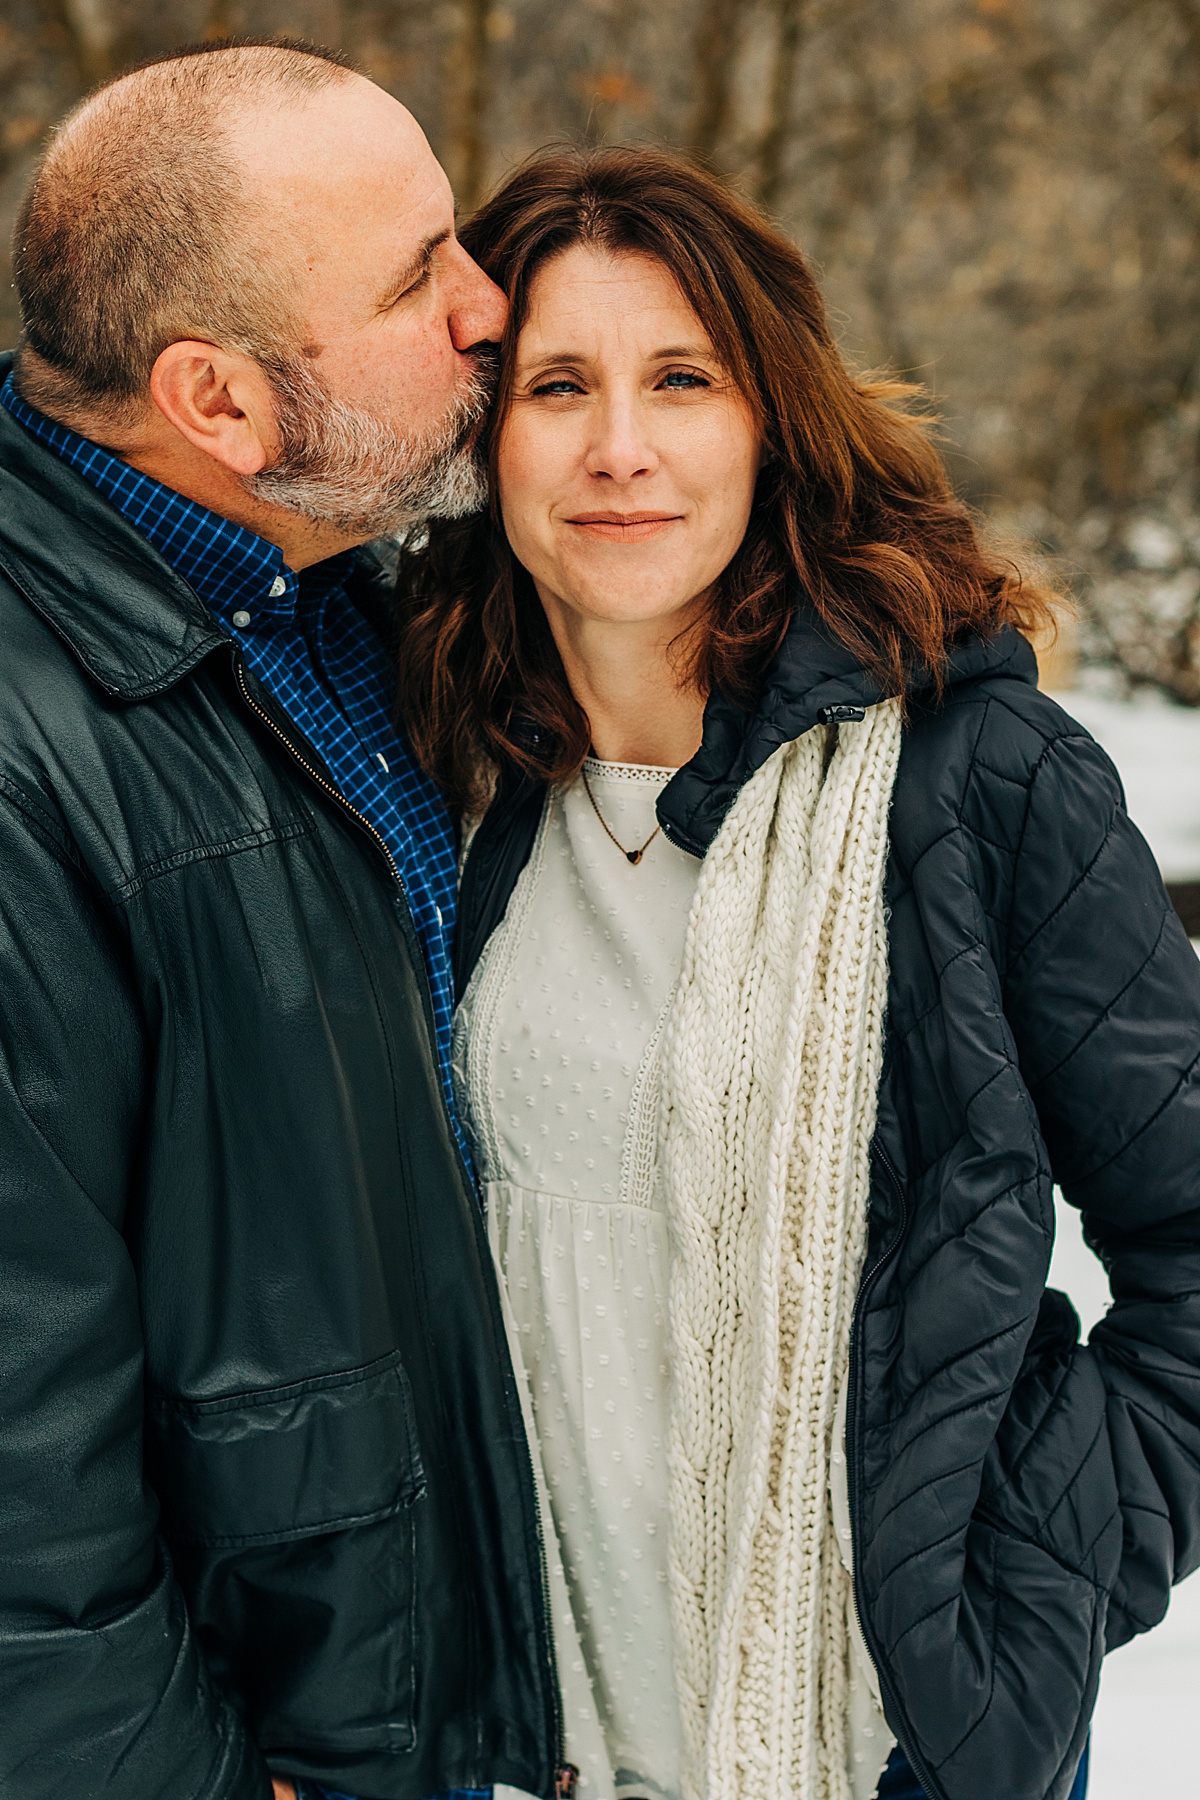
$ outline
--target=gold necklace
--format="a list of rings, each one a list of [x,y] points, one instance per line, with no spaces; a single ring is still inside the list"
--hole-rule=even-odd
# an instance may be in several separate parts
[[[629,863],[635,866],[640,863],[646,852],[661,830],[661,824],[657,824],[654,830],[640,848],[633,850],[628,849],[620,843],[601,813],[589,783],[586,768],[581,766],[580,771],[585,791],[600,825],[612,843],[618,848]]]

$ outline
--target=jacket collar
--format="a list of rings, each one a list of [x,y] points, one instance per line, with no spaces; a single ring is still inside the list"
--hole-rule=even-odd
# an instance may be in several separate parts
[[[810,605],[800,600],[782,646],[769,668],[756,709],[744,712],[718,694],[711,697],[706,708],[701,749],[668,783],[658,801],[658,815],[667,837],[696,856],[706,854],[739,790],[781,744],[798,738],[819,723],[836,723],[839,718],[856,717],[883,697],[878,685],[845,647],[832,637]],[[988,639],[969,637],[951,651],[945,689],[992,675],[1005,675],[1036,683],[1036,659],[1026,639],[1007,626]],[[936,685],[927,671],[918,669],[908,681],[909,708],[917,709],[936,702]]]
[[[130,701],[146,698],[171,686],[228,637],[193,591],[134,527],[86,481],[0,407],[0,569],[66,643],[91,677],[108,693]],[[11,356],[0,357],[0,382],[9,372]]]

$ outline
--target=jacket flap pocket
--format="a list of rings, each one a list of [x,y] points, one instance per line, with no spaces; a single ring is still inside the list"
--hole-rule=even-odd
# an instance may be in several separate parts
[[[162,1505],[164,1533],[183,1542],[217,1545],[281,1542],[370,1522],[412,1502],[424,1488],[409,1382],[397,1353],[359,1369],[212,1401],[151,1400],[148,1407],[148,1461],[150,1478]]]

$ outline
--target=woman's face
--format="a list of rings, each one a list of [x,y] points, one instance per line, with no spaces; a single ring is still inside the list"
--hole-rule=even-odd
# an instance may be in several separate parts
[[[570,629],[588,620],[667,625],[672,634],[703,610],[713,585],[745,535],[760,459],[760,436],[749,406],[722,370],[704,330],[665,266],[647,256],[577,246],[548,262],[536,276],[517,348],[513,397],[498,443],[498,486],[505,527],[514,554],[532,576],[553,627]]]

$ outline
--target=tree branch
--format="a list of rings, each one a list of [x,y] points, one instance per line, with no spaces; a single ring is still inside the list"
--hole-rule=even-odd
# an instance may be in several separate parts
[[[766,124],[759,150],[758,198],[765,207],[773,209],[778,205],[783,186],[785,153],[792,130],[792,98],[809,5],[807,0],[776,0],[777,34]]]
[[[694,52],[696,102],[690,139],[696,151],[707,158],[715,152],[727,122],[731,98],[733,66],[741,30],[744,0],[705,0],[698,23]]]

